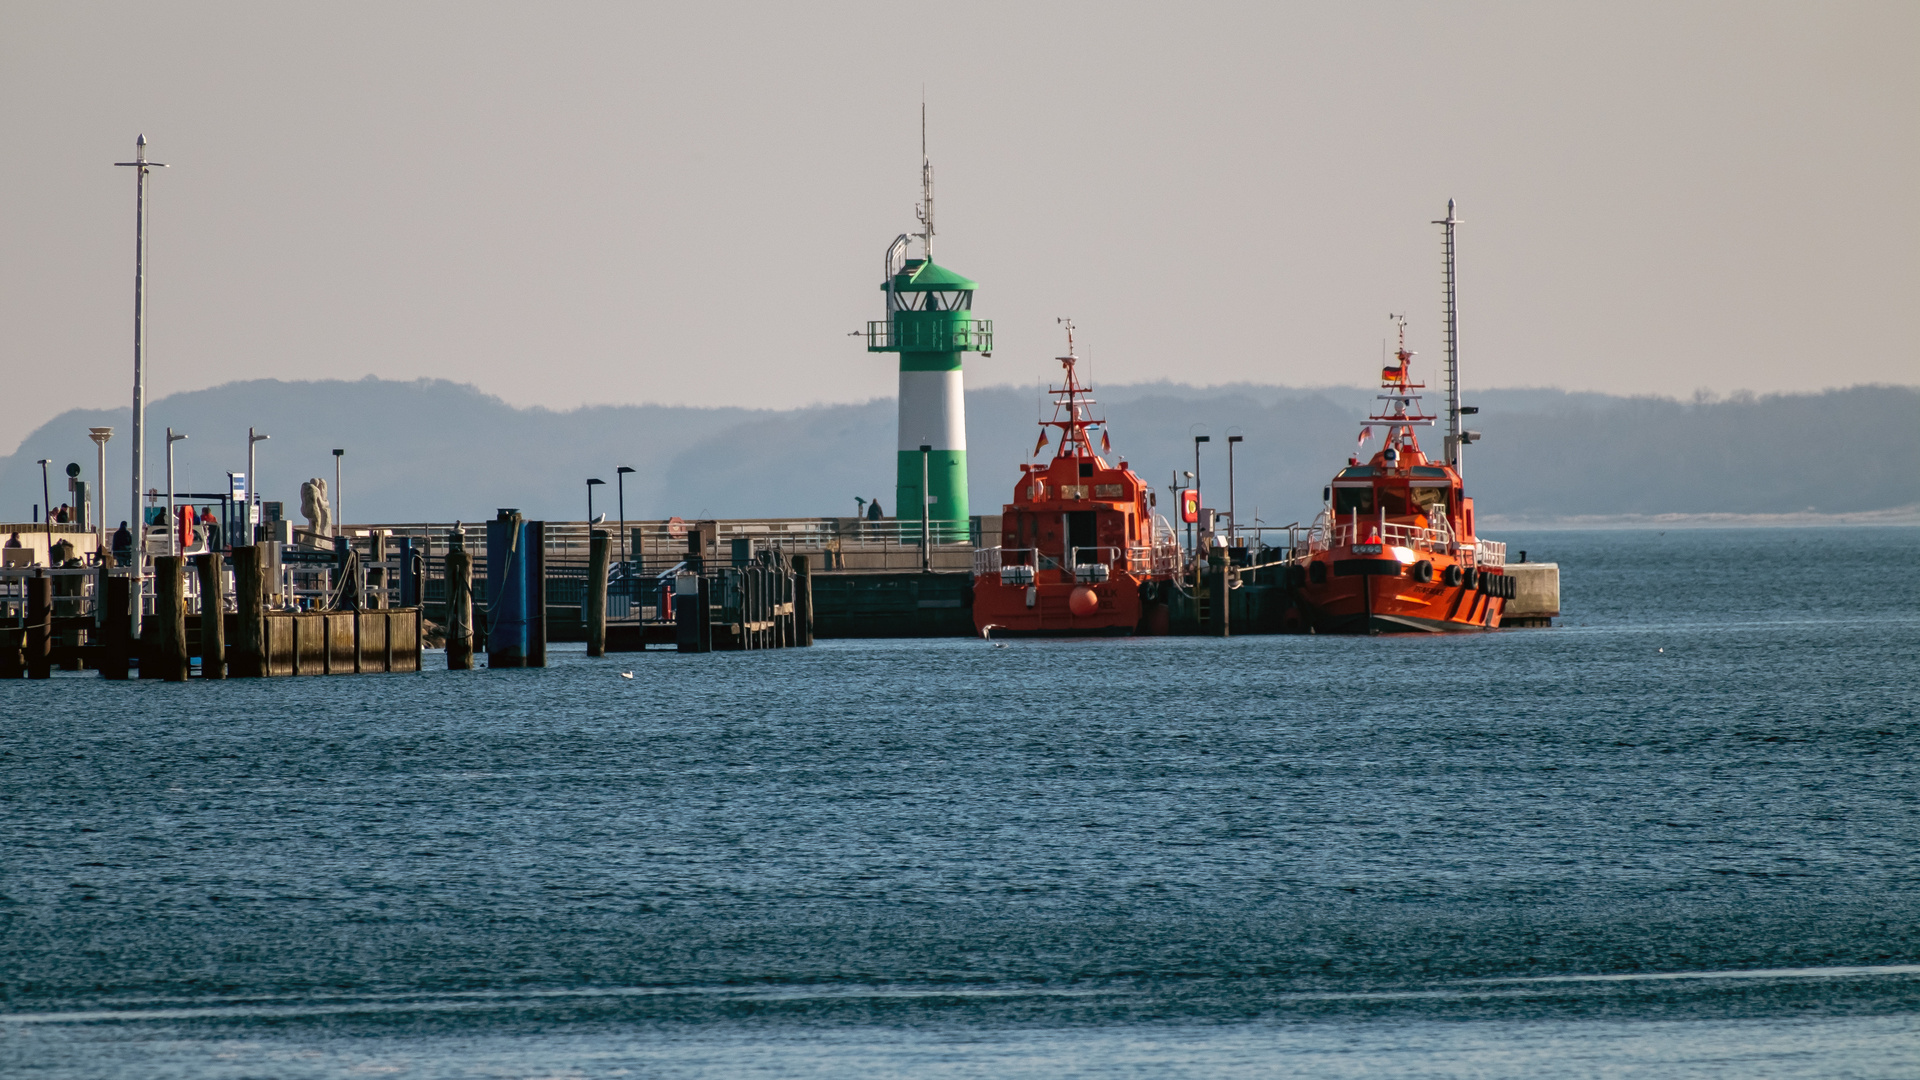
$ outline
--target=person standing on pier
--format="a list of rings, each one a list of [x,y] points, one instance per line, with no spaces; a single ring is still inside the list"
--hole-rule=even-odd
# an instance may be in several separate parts
[[[112,540],[112,548],[117,564],[123,566],[131,565],[134,547],[133,538],[127,521],[123,520],[114,534]]]

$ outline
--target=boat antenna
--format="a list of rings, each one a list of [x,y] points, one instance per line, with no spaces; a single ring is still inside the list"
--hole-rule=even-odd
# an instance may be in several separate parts
[[[917,234],[923,241],[924,256],[927,262],[932,262],[932,240],[935,232],[934,217],[934,178],[927,147],[927,121],[926,105],[923,95],[922,110],[922,201],[916,209],[916,216],[922,226],[922,231]]]
[[[1444,443],[1445,461],[1457,471],[1462,471],[1461,452],[1463,437],[1457,349],[1458,341],[1455,250],[1455,225],[1462,223],[1455,215],[1455,201],[1449,198],[1447,218],[1431,222],[1443,226],[1443,324],[1447,405],[1447,432]]]
[[[1057,428],[1059,432],[1054,458],[1092,456],[1094,450],[1088,428],[1105,429],[1105,418],[1094,418],[1090,406],[1096,403],[1086,386],[1080,382],[1076,368],[1079,359],[1075,349],[1073,323],[1069,317],[1055,320],[1066,329],[1068,341],[1067,355],[1057,358],[1062,365],[1064,378],[1062,387],[1049,387],[1049,393],[1055,398],[1053,419],[1040,421],[1040,426]],[[1035,450],[1035,455],[1046,445],[1045,431]],[[1103,449],[1110,449],[1103,441]]]

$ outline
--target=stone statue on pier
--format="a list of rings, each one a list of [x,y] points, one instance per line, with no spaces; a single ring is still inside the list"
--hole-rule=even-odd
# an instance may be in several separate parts
[[[312,478],[301,485],[301,511],[308,523],[308,530],[318,537],[332,536],[332,524],[327,482],[321,478]]]

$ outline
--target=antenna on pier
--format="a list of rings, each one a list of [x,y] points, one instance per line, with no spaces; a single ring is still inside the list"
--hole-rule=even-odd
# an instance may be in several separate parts
[[[922,239],[925,259],[932,263],[931,244],[935,232],[934,217],[934,179],[927,148],[927,132],[926,105],[923,96],[922,109],[922,151],[923,155],[922,174],[922,201],[916,209],[916,215],[924,230],[916,235]]]
[[[1443,226],[1443,323],[1447,409],[1447,432],[1444,442],[1445,461],[1459,471],[1463,471],[1461,463],[1461,447],[1473,437],[1463,431],[1457,351],[1458,339],[1455,250],[1455,225],[1462,223],[1455,215],[1455,201],[1449,198],[1447,218],[1431,222]]]

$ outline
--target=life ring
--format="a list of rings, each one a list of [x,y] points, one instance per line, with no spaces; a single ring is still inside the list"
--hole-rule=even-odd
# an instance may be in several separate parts
[[[1327,564],[1323,561],[1315,561],[1310,564],[1309,577],[1313,584],[1324,584],[1327,579]]]
[[[1463,578],[1462,568],[1457,564],[1447,566],[1443,574],[1443,583],[1449,587],[1457,587],[1461,585]]]
[[[1410,578],[1417,583],[1430,583],[1433,578],[1433,567],[1431,561],[1421,560],[1414,563],[1410,569]]]

